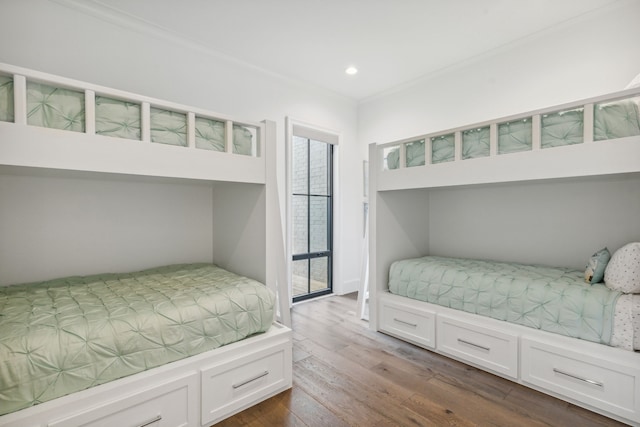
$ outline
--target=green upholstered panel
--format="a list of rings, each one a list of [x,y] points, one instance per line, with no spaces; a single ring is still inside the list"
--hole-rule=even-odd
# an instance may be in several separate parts
[[[14,104],[13,77],[11,76],[0,75],[0,121],[13,122],[14,120]]]
[[[532,122],[531,118],[526,118],[504,123],[498,125],[498,154],[504,154],[532,150]]]
[[[27,81],[27,123],[30,125],[72,131],[81,132],[85,132],[85,101],[84,92],[66,89],[30,81]]]
[[[541,116],[541,148],[547,148],[568,145],[578,144],[584,142],[584,110],[581,108],[572,110],[545,114]]]
[[[490,152],[490,126],[485,126],[487,127],[466,130],[462,132],[462,159],[469,159],[489,156]]]
[[[96,134],[135,140],[141,140],[141,108],[140,104],[123,101],[102,96],[96,96],[95,100]]]
[[[432,150],[432,164],[454,161],[455,157],[455,134],[449,134],[431,138]]]
[[[222,121],[200,117],[196,117],[195,122],[195,143],[197,148],[218,151],[225,151],[225,123]]]
[[[151,107],[150,116],[151,132],[151,141],[158,143],[181,146],[187,146],[187,121],[186,114],[159,108]]]

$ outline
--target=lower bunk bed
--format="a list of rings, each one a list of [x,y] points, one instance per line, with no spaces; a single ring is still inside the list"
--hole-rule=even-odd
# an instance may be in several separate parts
[[[390,267],[388,291],[377,294],[378,330],[592,410],[633,425],[640,425],[640,339],[640,295],[634,294],[640,292],[640,243],[632,243],[616,251],[610,261],[603,250],[594,255],[586,272],[570,269],[429,256],[421,258],[397,261]]]
[[[44,282],[0,287],[0,426],[208,426],[291,387],[292,379],[292,341],[290,329],[275,322],[275,294],[261,283],[232,273],[212,264],[181,264],[122,274],[106,274],[58,279]]]

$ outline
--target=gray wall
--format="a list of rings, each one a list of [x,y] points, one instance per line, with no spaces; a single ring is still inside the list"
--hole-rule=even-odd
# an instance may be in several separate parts
[[[640,175],[593,178],[532,183],[509,184],[484,187],[430,192],[430,250],[432,254],[465,256],[558,266],[584,268],[587,260],[594,252],[606,246],[612,251],[627,243],[640,240]]]
[[[377,243],[380,261],[388,263],[404,256],[436,255],[474,258],[569,267],[580,269],[585,267],[587,259],[596,251],[606,246],[612,252],[627,243],[640,240],[640,174],[602,177],[485,185],[440,189],[393,191],[381,193],[378,199],[378,236]],[[378,272],[384,275],[387,270]]]
[[[0,172],[0,285],[54,278],[69,275],[131,271],[166,264],[188,262],[211,262],[213,249],[212,234],[213,205],[211,184],[177,183],[163,180],[80,173],[36,172],[24,169],[2,168]]]

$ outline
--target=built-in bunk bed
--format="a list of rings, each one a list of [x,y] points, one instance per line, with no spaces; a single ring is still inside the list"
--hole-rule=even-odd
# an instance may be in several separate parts
[[[599,97],[384,144],[370,144],[370,327],[626,423],[640,426],[640,242],[637,218],[640,214],[640,87]],[[573,221],[583,214],[586,220]]]
[[[12,253],[10,243],[3,244],[0,285],[0,426],[208,426],[291,387],[292,381],[292,343],[287,298],[284,257],[276,179],[275,123],[239,121],[211,112],[0,63],[0,184],[28,179],[40,186],[49,179],[64,187],[66,181],[81,183],[67,191],[73,203],[91,203],[91,199],[73,200],[73,193],[78,187],[100,188],[106,181],[118,194],[140,186],[139,199],[154,185],[183,190],[211,198],[211,224],[206,224],[204,242],[212,241],[211,258],[185,261],[173,252],[137,242],[136,231],[149,227],[139,215],[126,215],[127,206],[120,206],[123,220],[134,219],[141,222],[127,225],[128,241],[141,244],[140,262],[116,256],[127,248],[111,247],[114,259],[125,265],[122,271],[106,271],[79,263],[73,272],[73,259],[65,259],[69,275],[58,277],[59,265],[44,269],[45,257],[29,259],[29,253]],[[47,228],[56,229],[56,218],[46,218]],[[162,266],[152,258],[154,251],[162,255]],[[179,262],[166,262],[168,253]]]

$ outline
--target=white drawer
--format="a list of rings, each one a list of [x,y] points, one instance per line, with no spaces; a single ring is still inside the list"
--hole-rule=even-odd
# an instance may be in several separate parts
[[[70,427],[74,426],[91,427],[183,427],[196,425],[197,407],[192,402],[196,400],[197,388],[197,372],[167,382],[149,389],[137,391],[88,409],[65,418],[50,422],[47,427]]]
[[[636,402],[640,402],[638,394],[640,390],[640,366],[625,366],[593,356],[588,353],[577,352],[559,348],[550,344],[540,342],[526,338],[522,338],[522,368],[521,377],[522,381],[544,389],[626,418],[640,421],[640,415],[636,409]]]
[[[235,413],[239,410],[259,402],[291,386],[290,368],[292,363],[290,344],[277,344],[251,354],[222,362],[201,370],[201,388],[202,392],[201,423],[207,425],[217,422]]]
[[[380,306],[380,330],[405,339],[421,346],[432,349],[435,349],[435,313],[427,310],[419,310],[409,306],[392,302],[393,301],[382,300]]]
[[[518,335],[509,334],[458,320],[444,315],[438,315],[437,322],[437,349],[441,352],[455,357],[461,360],[466,361],[507,377],[517,379],[518,375]]]

